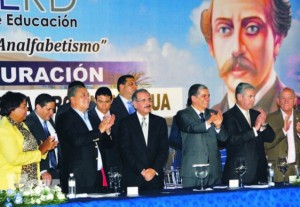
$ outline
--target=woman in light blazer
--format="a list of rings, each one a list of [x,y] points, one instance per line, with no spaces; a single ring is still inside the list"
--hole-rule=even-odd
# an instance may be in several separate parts
[[[39,163],[41,159],[46,157],[47,152],[55,147],[58,143],[53,140],[54,138],[50,137],[39,146],[27,126],[22,122],[26,119],[27,111],[27,106],[26,97],[24,94],[11,92],[9,91],[0,98],[0,113],[1,117],[0,124],[0,190],[14,189],[19,186],[21,175],[28,180],[39,180],[40,174]]]

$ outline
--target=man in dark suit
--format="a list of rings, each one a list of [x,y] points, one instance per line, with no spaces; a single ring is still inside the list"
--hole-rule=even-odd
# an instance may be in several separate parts
[[[264,147],[264,142],[272,142],[275,136],[274,132],[270,126],[266,122],[266,114],[262,109],[256,110],[252,109],[255,99],[255,88],[251,84],[245,83],[239,83],[235,91],[236,105],[223,114],[224,119],[223,124],[228,133],[228,138],[226,143],[227,153],[227,158],[224,169],[223,178],[225,183],[228,183],[232,179],[238,179],[239,177],[236,171],[237,160],[243,160],[247,171],[243,177],[243,182],[246,184],[254,184],[267,182],[267,162]]]
[[[116,166],[120,168],[121,168],[121,162],[120,155],[118,147],[118,142],[119,138],[118,134],[119,124],[122,119],[135,112],[135,110],[132,104],[132,94],[136,91],[137,87],[136,80],[135,82],[134,76],[130,75],[123,75],[118,78],[117,84],[117,88],[119,92],[119,94],[116,98],[115,97],[111,106],[111,111],[113,111],[115,115],[116,118],[115,123],[113,128],[114,140],[114,145],[111,151],[111,166]]]
[[[104,118],[105,116],[109,116],[114,113],[110,110],[112,102],[112,94],[111,90],[107,87],[102,87],[98,88],[95,94],[96,107],[95,107],[88,112],[95,125],[94,128],[98,128],[97,127],[101,122]],[[116,166],[115,164],[115,160],[113,160],[114,155],[114,151],[112,149],[115,143],[114,142],[114,138],[115,136],[113,134],[114,130],[112,128],[111,139],[109,142],[103,142],[103,147],[101,144],[100,147],[101,154],[102,158],[107,162],[104,162],[105,166],[104,167],[105,169],[110,170],[110,168]],[[107,171],[106,174],[107,176]]]
[[[163,179],[164,177],[163,168],[167,160],[169,151],[167,125],[165,119],[151,113],[152,103],[150,93],[144,89],[139,89],[134,92],[132,96],[133,104],[137,111],[134,113],[121,120],[119,131],[119,141],[122,163],[122,187],[134,186],[138,186],[140,191],[147,190],[162,189],[164,185]]]
[[[63,191],[67,193],[67,181],[70,173],[74,173],[76,181],[76,193],[99,193],[103,188],[103,174],[104,160],[102,159],[99,147],[104,140],[109,140],[110,138],[109,134],[114,121],[114,115],[106,116],[96,128],[93,128],[95,125],[87,112],[90,102],[89,94],[86,88],[78,85],[73,87],[68,90],[68,97],[70,100],[71,107],[65,112],[60,115],[57,120],[57,131],[61,147],[63,162],[61,180]]]
[[[35,110],[30,113],[27,117],[25,122],[29,129],[36,139],[39,145],[49,137],[47,136],[54,136],[57,141],[57,137],[54,123],[52,119],[52,116],[54,112],[55,106],[55,99],[51,95],[47,94],[41,94],[36,97],[35,102]],[[41,174],[41,179],[48,185],[52,184],[52,180],[56,179],[55,184],[59,183],[59,167],[58,163],[59,163],[60,151],[58,146],[56,149],[49,151],[47,156],[45,160],[41,160],[40,166]]]
[[[221,184],[222,171],[220,153],[218,149],[218,141],[226,141],[227,137],[226,132],[222,126],[222,122],[223,118],[221,112],[217,112],[209,109],[210,95],[208,88],[201,84],[195,84],[190,87],[188,95],[189,101],[191,105],[177,113],[176,118],[176,122],[181,132],[182,142],[182,155],[181,174],[183,187],[191,187],[200,185],[200,181],[195,177],[195,168],[193,168],[193,164],[209,164],[209,173],[204,182],[205,185],[210,185]]]
[[[294,90],[286,87],[282,90],[277,98],[277,102],[280,108],[280,109],[272,113],[267,116],[267,121],[274,131],[276,136],[272,143],[265,143],[265,149],[267,156],[268,160],[273,166],[275,170],[275,174],[274,177],[276,182],[282,182],[283,180],[282,173],[279,171],[277,163],[278,158],[281,157],[287,158],[287,162],[289,167],[286,173],[286,177],[289,177],[291,175],[296,175],[297,170],[295,165],[299,166],[300,162],[300,112],[294,109],[296,104],[297,99]]]

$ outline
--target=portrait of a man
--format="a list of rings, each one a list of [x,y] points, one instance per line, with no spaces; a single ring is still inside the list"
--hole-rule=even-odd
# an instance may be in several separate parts
[[[211,0],[209,8],[202,12],[200,25],[211,55],[215,60],[217,65],[220,78],[223,80],[227,88],[227,93],[220,103],[212,108],[219,109],[224,112],[233,106],[235,102],[234,91],[237,85],[241,82],[246,82],[251,84],[257,89],[256,100],[254,107],[261,107],[268,113],[272,112],[278,109],[276,102],[276,97],[278,93],[284,86],[277,75],[274,68],[276,58],[279,54],[282,43],[287,35],[291,25],[291,6],[289,0]]]

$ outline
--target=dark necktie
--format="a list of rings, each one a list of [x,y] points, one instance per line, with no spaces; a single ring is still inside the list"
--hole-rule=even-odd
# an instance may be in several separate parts
[[[48,152],[50,161],[50,167],[54,169],[57,167],[57,162],[55,153],[54,149]],[[46,140],[50,135],[47,125],[46,121],[44,121],[43,124],[44,131],[46,136]]]
[[[205,122],[204,113],[202,111],[199,115],[200,117],[200,121],[201,123]]]

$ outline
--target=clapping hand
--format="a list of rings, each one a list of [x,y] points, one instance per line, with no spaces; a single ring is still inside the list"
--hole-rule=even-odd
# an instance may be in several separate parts
[[[223,117],[221,112],[220,109],[216,115],[215,114],[216,118],[214,122],[213,122],[216,128],[219,129],[221,126],[223,119]]]
[[[53,136],[49,136],[47,139],[40,144],[39,149],[41,152],[43,156],[46,152],[47,152],[55,148],[56,146],[57,148],[58,142],[59,141],[55,141],[55,137]]]
[[[211,112],[210,114],[210,118],[207,120],[207,124],[209,124],[214,123],[214,124],[216,128],[220,128],[221,124],[223,120],[223,117],[221,112],[219,109],[218,113]]]
[[[291,124],[290,117],[292,115],[289,115],[285,117],[284,122],[283,130],[286,132],[289,130]]]
[[[260,113],[258,117],[257,117],[255,122],[255,126],[254,126],[257,132],[262,126],[265,126],[266,122],[267,115],[266,115],[265,111],[261,108],[257,110],[260,112]]]
[[[300,132],[300,122],[297,122],[296,125],[296,130],[299,136]]]
[[[98,128],[102,134],[103,133],[106,131],[108,133],[110,133],[110,130],[113,125],[115,121],[115,115],[112,114],[112,115],[105,116],[104,118],[99,125]]]

